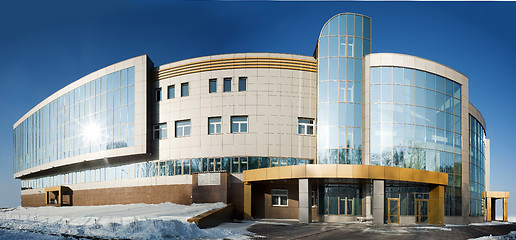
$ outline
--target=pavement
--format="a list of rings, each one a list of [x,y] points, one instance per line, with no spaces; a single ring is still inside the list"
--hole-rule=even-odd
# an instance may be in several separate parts
[[[302,224],[295,222],[263,221],[263,220],[246,229],[256,234],[252,239],[358,239],[362,240],[367,239],[394,239],[398,240],[415,239],[468,239],[486,236],[495,236],[506,235],[512,231],[516,231],[516,223],[504,223],[489,225],[462,225],[444,226],[422,225],[396,225],[374,226],[373,224],[359,223],[320,223]]]

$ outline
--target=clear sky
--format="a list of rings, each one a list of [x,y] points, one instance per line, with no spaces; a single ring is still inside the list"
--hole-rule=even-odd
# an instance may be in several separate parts
[[[20,180],[13,180],[12,159],[12,125],[29,110],[50,95],[70,83],[98,69],[135,56],[148,54],[156,66],[184,59],[206,55],[241,52],[274,52],[312,55],[322,26],[333,15],[343,12],[354,12],[372,17],[372,51],[410,54],[438,62],[457,70],[469,77],[469,99],[482,113],[487,122],[487,135],[491,140],[491,190],[509,191],[516,195],[516,161],[510,151],[516,146],[512,137],[516,134],[515,87],[514,66],[516,62],[516,21],[514,17],[516,2],[321,2],[189,2],[169,3],[165,1],[85,1],[81,3],[66,1],[9,1],[18,3],[2,4],[0,11],[0,109],[3,114],[0,118],[0,206],[18,206],[20,202]],[[509,199],[510,216],[516,216],[516,196]]]

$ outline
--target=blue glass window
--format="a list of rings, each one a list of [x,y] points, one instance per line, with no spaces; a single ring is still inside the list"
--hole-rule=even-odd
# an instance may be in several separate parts
[[[232,78],[224,78],[224,92],[230,92],[231,90],[231,88]]]
[[[189,85],[187,81],[186,83],[182,83],[181,86],[181,97],[184,97],[189,96]]]
[[[213,93],[217,92],[217,80],[216,78],[214,79],[209,79],[209,93]]]
[[[239,85],[238,87],[240,92],[248,90],[247,89],[247,77],[239,77]]]

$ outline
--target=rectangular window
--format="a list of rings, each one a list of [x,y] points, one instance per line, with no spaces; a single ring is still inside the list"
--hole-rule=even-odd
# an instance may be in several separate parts
[[[209,82],[209,93],[213,93],[217,92],[217,79],[210,79]]]
[[[313,132],[314,126],[314,120],[309,118],[298,118],[298,134],[305,135],[314,135],[314,130]]]
[[[221,132],[222,125],[221,124],[221,117],[212,117],[208,118],[208,134],[220,134]]]
[[[161,124],[154,125],[153,128],[153,139],[156,140],[166,139],[167,137],[167,124],[165,123],[159,123]]]
[[[231,82],[232,78],[224,78],[224,92],[230,92],[231,90]]]
[[[271,189],[272,206],[288,206],[288,190],[284,189]]]
[[[350,57],[354,57],[354,54],[353,49],[354,51],[353,37],[347,37],[347,51],[346,56]]]
[[[247,77],[240,77],[239,80],[239,87],[238,85],[239,90],[237,91],[246,91],[247,89]]]
[[[235,133],[248,132],[248,117],[246,116],[234,116],[232,117],[231,118],[231,133]]]
[[[172,85],[168,86],[168,99],[172,99],[175,98],[175,85]]]
[[[182,83],[181,86],[181,97],[184,97],[189,96],[189,86],[187,81],[186,83]]]
[[[175,124],[175,137],[179,137],[190,136],[190,129],[191,125],[190,124],[190,120],[183,120],[179,121],[176,121]]]
[[[155,91],[155,101],[157,102],[162,100],[161,88],[156,88]]]

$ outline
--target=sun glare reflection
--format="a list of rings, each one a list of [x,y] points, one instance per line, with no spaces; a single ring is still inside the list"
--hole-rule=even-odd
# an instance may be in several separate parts
[[[83,136],[87,139],[93,142],[98,141],[100,141],[101,134],[101,130],[99,126],[98,125],[94,123],[90,123],[83,127]]]

